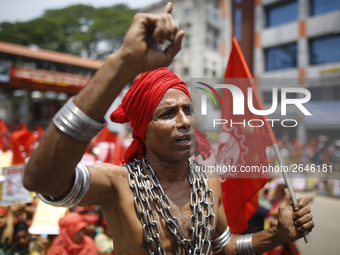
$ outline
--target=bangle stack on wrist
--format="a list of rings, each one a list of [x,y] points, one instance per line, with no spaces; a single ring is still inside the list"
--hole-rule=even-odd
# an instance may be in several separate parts
[[[256,255],[253,249],[252,242],[252,235],[254,234],[248,234],[244,235],[240,235],[237,240],[236,243],[237,250],[237,254],[244,255]]]
[[[90,141],[105,125],[105,120],[101,123],[94,120],[89,117],[76,106],[73,102],[73,97],[62,107],[54,117],[53,120],[54,125],[61,131],[66,134],[80,141]]]
[[[218,238],[211,240],[211,250],[213,254],[216,254],[222,251],[226,246],[229,242],[231,234],[230,232],[230,228],[228,226],[226,230],[221,236],[218,237]]]
[[[82,163],[78,163],[77,167],[75,169],[75,178],[74,183],[70,191],[64,198],[57,200],[52,197],[44,196],[38,193],[37,194],[38,197],[44,202],[50,205],[58,207],[68,207],[68,208],[72,207],[76,205],[81,201],[88,191],[89,190],[90,182],[90,174],[88,168]]]

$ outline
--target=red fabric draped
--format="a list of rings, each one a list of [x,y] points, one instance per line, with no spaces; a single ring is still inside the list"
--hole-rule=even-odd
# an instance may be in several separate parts
[[[0,120],[0,150],[5,151],[8,149],[7,139],[6,134],[8,131],[8,129],[5,123],[1,118]]]
[[[19,130],[15,131],[11,134],[9,134],[10,142],[10,147],[13,153],[12,163],[13,165],[17,164],[21,164],[25,163],[25,158],[29,156],[31,151],[31,146],[34,144],[36,137],[32,131],[28,130],[26,125],[23,125],[23,128]]]
[[[251,178],[245,178],[252,175],[231,178],[227,178],[222,184],[222,193],[225,212],[227,217],[231,232],[239,234],[247,230],[248,226],[247,222],[252,216],[258,208],[258,201],[257,192],[264,186],[267,181],[266,175],[257,174]],[[275,141],[275,137],[271,127],[266,125],[270,122],[264,120],[265,126],[253,128],[239,125],[233,127],[225,125],[224,132],[229,132],[230,135],[233,132],[243,139],[241,147],[245,152],[243,158],[244,162],[238,163],[237,169],[242,166],[253,166],[268,165],[266,153],[266,146],[270,145]],[[253,87],[254,94],[258,95],[256,87],[253,82],[250,82],[252,77],[236,38],[233,38],[233,42],[228,64],[226,70],[224,83],[227,84],[234,81],[226,78],[246,78],[244,79],[239,79],[237,85],[243,92],[245,96],[249,85]],[[222,109],[222,119],[231,119],[235,122],[247,121],[251,119],[267,118],[252,114],[247,108],[244,115],[233,115],[231,109],[233,100],[230,91],[226,89],[222,93],[223,108]],[[218,162],[227,162],[229,155],[225,152],[226,144],[220,143],[219,149],[220,149]],[[256,96],[254,102],[255,109],[263,109],[263,105],[259,96]],[[239,156],[236,160],[241,160]],[[227,146],[231,147],[230,142]],[[235,160],[232,164],[236,165]]]
[[[121,123],[130,122],[131,126],[133,129],[133,141],[126,151],[123,158],[123,163],[132,162],[134,158],[140,159],[145,156],[144,142],[147,126],[157,105],[167,90],[172,88],[184,91],[190,99],[190,95],[185,83],[176,76],[172,71],[167,68],[160,68],[153,71],[143,73],[137,78],[135,80],[131,88],[127,92],[118,108],[111,114],[111,120],[114,122]],[[196,155],[201,154],[204,159],[210,157],[210,145],[206,138],[205,134],[196,128],[195,136],[196,144]]]
[[[59,220],[60,230],[60,234],[54,239],[53,243],[49,249],[46,255],[76,255],[99,254],[99,251],[96,246],[93,240],[89,237],[84,234],[83,238],[83,242],[80,244],[73,242],[72,237],[82,229],[86,227],[86,224],[78,213],[71,212],[67,214]]]

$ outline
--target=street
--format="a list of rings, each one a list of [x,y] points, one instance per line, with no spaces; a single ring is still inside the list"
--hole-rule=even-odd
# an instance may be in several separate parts
[[[302,255],[340,255],[340,241],[339,237],[340,229],[340,199],[333,198],[329,197],[316,195],[314,199],[310,204],[312,212],[314,218],[315,226],[313,230],[310,234],[311,242],[310,244],[306,244],[303,238],[296,242],[298,246],[299,250]],[[296,193],[297,197],[305,196],[309,197],[312,193]]]

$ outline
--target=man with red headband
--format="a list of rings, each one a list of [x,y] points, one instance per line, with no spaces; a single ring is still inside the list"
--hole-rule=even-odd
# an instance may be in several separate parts
[[[115,53],[111,55],[89,83],[76,97],[72,99],[57,113],[39,145],[27,165],[24,180],[25,187],[40,193],[39,197],[44,201],[55,206],[73,206],[77,204],[82,206],[99,205],[112,232],[116,254],[211,254],[259,254],[269,250],[280,244],[292,241],[302,237],[302,232],[313,228],[313,220],[305,199],[300,199],[295,210],[289,205],[290,195],[287,189],[280,211],[279,223],[276,227],[251,235],[236,236],[230,233],[222,204],[220,184],[218,178],[208,178],[205,174],[197,170],[195,161],[188,160],[194,153],[208,158],[210,148],[204,134],[196,129],[196,119],[188,90],[183,82],[167,68],[161,68],[169,65],[174,57],[180,49],[184,32],[178,30],[171,15],[172,3],[167,3],[162,14],[137,14],[127,32],[122,47]],[[141,73],[125,96],[120,106],[111,115],[111,120],[119,123],[130,122],[133,129],[133,142],[124,155],[124,165],[99,164],[88,166],[79,163],[88,143],[104,126],[102,120],[108,108],[126,84]],[[170,46],[164,50],[158,45],[170,40]]]

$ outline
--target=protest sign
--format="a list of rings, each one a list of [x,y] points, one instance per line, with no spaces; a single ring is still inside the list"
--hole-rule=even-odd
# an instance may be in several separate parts
[[[29,229],[29,233],[33,234],[37,234],[44,235],[42,234],[58,235],[59,233],[59,223],[58,223],[60,218],[63,217],[68,209],[67,208],[55,207],[46,204],[40,200],[38,200],[37,208],[35,213],[34,216],[31,227]]]
[[[5,179],[2,185],[1,202],[1,206],[8,206],[14,203],[28,203],[32,202],[32,198],[29,193],[29,191],[25,189],[22,182],[23,176],[25,169],[25,165],[17,165],[10,167],[4,168],[4,173]]]

